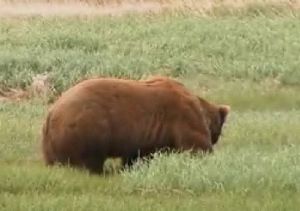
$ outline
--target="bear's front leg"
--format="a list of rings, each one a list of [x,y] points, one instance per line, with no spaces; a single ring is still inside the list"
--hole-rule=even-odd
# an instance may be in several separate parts
[[[190,151],[193,153],[201,152],[208,153],[213,153],[213,147],[210,136],[199,132],[191,131],[193,130],[187,130],[180,138],[179,136],[175,142],[175,147],[180,150],[186,151]]]

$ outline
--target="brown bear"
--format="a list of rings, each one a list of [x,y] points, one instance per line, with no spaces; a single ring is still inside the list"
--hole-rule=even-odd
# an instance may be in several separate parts
[[[227,115],[229,111],[229,106],[212,104],[201,98],[190,93],[181,83],[166,77],[155,77],[151,79],[136,81],[132,80],[105,78],[99,78],[84,80],[62,94],[50,109],[46,121],[43,126],[43,132],[42,145],[44,158],[47,165],[58,163],[87,169],[92,173],[101,173],[105,159],[109,157],[122,157],[124,165],[131,165],[133,161],[139,157],[143,157],[162,149],[169,149],[178,151],[189,150],[193,152],[213,152],[213,146],[217,142]]]

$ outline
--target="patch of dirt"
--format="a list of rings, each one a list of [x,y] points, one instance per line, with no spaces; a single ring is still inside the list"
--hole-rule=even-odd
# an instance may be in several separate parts
[[[10,89],[2,90],[0,88],[0,102],[11,101],[19,101],[32,98],[35,97],[43,98],[45,99],[50,96],[53,90],[54,90],[52,85],[50,81],[50,78],[48,74],[38,74],[32,78],[32,82],[31,84],[26,90],[9,88]]]
[[[21,101],[19,100],[27,99],[29,97],[28,92],[25,91],[20,89],[9,89],[7,90],[0,90],[0,102],[15,101]]]

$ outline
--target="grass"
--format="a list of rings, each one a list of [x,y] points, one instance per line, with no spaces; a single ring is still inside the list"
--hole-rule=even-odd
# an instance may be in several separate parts
[[[207,14],[211,15],[218,14],[245,12],[253,11],[258,12],[266,12],[267,10],[271,10],[271,12],[286,11],[291,12],[299,10],[299,0],[279,0],[281,1],[273,0],[143,0],[145,1],[137,0],[0,0],[0,3],[7,4],[41,4],[45,3],[50,4],[72,4],[81,3],[81,5],[88,5],[104,7],[115,5],[119,6],[126,5],[136,5],[141,6],[150,3],[162,6],[167,6],[168,8],[192,11],[197,11],[203,14]]]
[[[150,166],[142,164],[136,167],[135,171],[131,171],[125,174],[125,184],[129,186],[130,190],[157,191],[163,192],[167,190],[172,191],[180,191],[185,190],[194,193],[210,193],[221,192],[225,193],[230,192],[236,193],[268,191],[284,191],[297,193],[299,189],[299,182],[298,177],[300,169],[298,165],[300,157],[298,155],[299,147],[295,146],[288,147],[279,145],[276,149],[271,149],[262,145],[260,150],[255,146],[249,146],[234,150],[235,156],[232,155],[233,149],[222,150],[218,151],[218,154],[212,157],[206,157],[201,160],[199,157],[192,158],[186,154],[167,156],[158,156],[152,162]]]
[[[285,17],[272,19],[264,17],[238,19],[234,17],[213,19],[182,15],[172,16],[167,15],[163,16],[138,17],[134,16],[119,18],[71,19],[42,19],[38,18],[19,20],[0,20],[0,73],[0,86],[25,87],[30,84],[32,76],[39,73],[47,72],[53,77],[55,88],[61,91],[84,76],[95,75],[124,76],[134,78],[156,73],[167,74],[174,76],[183,76],[188,73],[193,74],[205,74],[218,78],[233,79],[245,79],[255,81],[259,81],[270,78],[275,79],[285,85],[299,85],[299,61],[297,56],[300,46],[297,40],[300,35],[299,18]]]
[[[187,154],[164,156],[158,154],[149,165],[142,165],[138,163],[133,171],[127,171],[119,175],[108,175],[104,177],[90,176],[86,172],[65,168],[45,168],[40,160],[40,152],[38,147],[39,133],[46,106],[38,102],[30,102],[21,104],[11,103],[1,104],[0,129],[1,150],[0,173],[0,202],[1,210],[62,210],[74,210],[94,210],[98,209],[111,210],[112,206],[118,210],[135,210],[143,208],[147,210],[179,210],[183,209],[196,210],[200,208],[216,210],[238,210],[242,209],[253,210],[286,210],[296,210],[299,200],[297,196],[299,192],[299,139],[300,115],[299,110],[287,111],[251,111],[233,112],[229,118],[222,137],[214,155],[202,158],[192,157]]]
[[[83,17],[61,18],[55,17],[5,18],[0,20],[0,88],[5,90],[9,87],[26,88],[31,84],[32,76],[46,72],[51,76],[52,82],[57,91],[61,92],[82,78],[94,75],[139,78],[154,74],[169,75],[177,78],[195,93],[218,103],[226,103],[233,107],[214,155],[204,157],[185,154],[157,155],[149,164],[141,162],[136,164],[133,170],[100,176],[92,176],[83,171],[62,167],[48,168],[42,164],[40,149],[40,134],[42,125],[48,106],[39,99],[33,99],[23,102],[0,102],[0,210],[213,210],[298,210],[299,205],[300,179],[299,157],[300,143],[300,77],[298,55],[300,48],[298,40],[300,32],[298,13],[294,9],[270,11],[269,6],[259,2],[263,7],[248,7],[248,12],[219,10],[216,14],[206,13],[207,18],[199,11],[195,13],[184,12],[166,13],[155,15],[146,14],[140,15],[135,14],[119,17]],[[105,164],[108,171],[118,169],[118,162],[110,160]],[[229,0],[222,3],[233,7]],[[244,5],[247,1],[239,1],[237,5]],[[215,6],[221,2],[214,1]]]

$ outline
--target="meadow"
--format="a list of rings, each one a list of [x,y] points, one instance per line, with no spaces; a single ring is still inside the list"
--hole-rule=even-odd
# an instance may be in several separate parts
[[[300,49],[300,16],[297,7],[267,3],[257,0],[258,4],[247,7],[242,7],[244,1],[238,1],[241,7],[232,10],[232,2],[225,7],[219,6],[209,10],[205,6],[203,10],[181,9],[156,13],[132,14],[117,16],[84,16],[60,17],[54,16],[0,17],[0,94],[11,88],[28,90],[34,75],[45,73],[49,75],[54,91],[53,95],[57,95],[83,78],[95,76],[110,76],[137,79],[159,74],[176,78],[197,94],[217,103],[230,104],[232,109],[220,140],[213,155],[205,156],[192,156],[187,153],[166,155],[157,153],[149,165],[139,161],[132,170],[116,173],[118,162],[110,159],[106,164],[107,174],[100,176],[90,175],[86,172],[62,167],[46,168],[41,160],[40,141],[41,126],[49,106],[46,101],[37,97],[19,101],[0,101],[0,210],[220,210],[298,210],[300,189],[300,75],[298,53]]]

